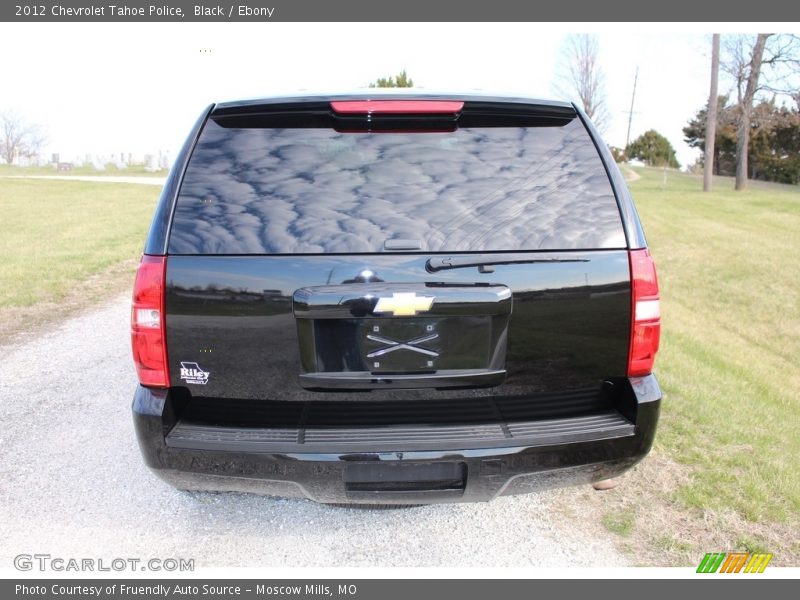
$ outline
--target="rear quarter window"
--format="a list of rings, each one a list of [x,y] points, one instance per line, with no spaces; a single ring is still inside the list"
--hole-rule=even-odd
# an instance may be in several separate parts
[[[450,132],[345,133],[328,128],[225,127],[211,119],[206,123],[187,166],[175,208],[168,249],[170,254],[257,254],[372,253],[384,251],[384,242],[394,239],[419,240],[422,252],[461,252],[625,248],[625,237],[615,197],[600,157],[582,122],[576,118],[561,126],[523,127],[469,127]]]

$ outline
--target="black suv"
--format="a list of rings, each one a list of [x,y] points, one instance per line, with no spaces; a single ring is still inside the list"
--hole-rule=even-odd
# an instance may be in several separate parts
[[[512,97],[425,94],[403,93],[268,98],[211,105],[200,117],[169,176],[155,214],[135,284],[132,315],[133,354],[140,382],[134,396],[133,417],[144,460],[159,476],[182,489],[233,490],[306,497],[323,503],[402,504],[490,500],[496,496],[609,478],[631,467],[650,451],[662,396],[651,370],[659,342],[660,320],[656,274],[629,191],[605,144],[582,111],[572,104]]]

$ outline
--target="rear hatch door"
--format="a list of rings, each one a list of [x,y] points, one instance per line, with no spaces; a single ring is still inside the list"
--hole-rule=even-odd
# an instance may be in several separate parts
[[[175,208],[168,249],[166,314],[168,351],[172,383],[202,397],[298,401],[503,397],[529,398],[569,390],[587,390],[588,396],[599,396],[605,382],[625,376],[630,330],[630,283],[625,237],[616,200],[603,164],[583,123],[569,105],[462,99],[390,99],[379,109],[347,99],[316,99],[219,106],[205,124],[188,165]]]

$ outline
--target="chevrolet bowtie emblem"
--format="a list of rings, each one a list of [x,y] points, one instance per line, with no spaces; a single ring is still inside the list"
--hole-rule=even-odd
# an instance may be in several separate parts
[[[413,316],[420,313],[429,311],[434,301],[434,297],[426,296],[417,296],[415,292],[409,293],[393,293],[391,297],[380,297],[373,311],[375,313],[391,313],[395,316]]]

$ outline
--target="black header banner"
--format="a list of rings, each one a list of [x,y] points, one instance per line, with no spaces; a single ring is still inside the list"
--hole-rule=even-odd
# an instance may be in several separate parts
[[[762,22],[785,23],[800,21],[800,3],[783,0],[760,0],[756,3],[739,0],[671,0],[667,2],[644,2],[640,0],[573,0],[569,2],[555,2],[548,0],[406,0],[399,2],[372,0],[248,0],[213,2],[178,0],[145,1],[137,0],[42,0],[24,2],[0,3],[0,21],[15,22],[226,22],[373,22],[377,21],[422,22],[706,22]]]

